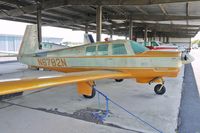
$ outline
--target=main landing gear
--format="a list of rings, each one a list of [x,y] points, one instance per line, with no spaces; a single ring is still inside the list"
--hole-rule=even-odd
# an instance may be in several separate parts
[[[121,82],[125,79],[115,79],[116,82]]]
[[[95,97],[96,93],[96,89],[95,91],[94,87],[92,87],[92,92],[91,96],[85,95],[83,93],[83,97],[87,98],[88,99],[93,99],[91,98]]]
[[[96,85],[94,81],[84,81],[82,82],[78,82],[77,84],[77,88],[78,94],[83,96],[84,97],[88,99],[90,99],[94,97],[95,97],[96,93],[96,91],[94,87],[96,86]]]
[[[82,93],[83,97],[90,99],[93,99],[91,98],[95,97],[96,93],[96,91],[94,87],[95,86],[95,82],[89,82],[85,84],[87,84],[90,86],[84,86],[82,83],[81,88],[83,87],[83,86],[87,88],[87,87],[92,88],[92,91],[90,96],[88,95],[83,94]],[[125,79],[115,79],[116,82],[121,82]]]
[[[157,84],[154,88],[154,92],[158,95],[163,95],[166,91],[166,87],[164,86],[164,82],[163,78],[159,77],[153,79],[148,83],[151,84],[154,82],[162,81],[161,82],[161,84]]]

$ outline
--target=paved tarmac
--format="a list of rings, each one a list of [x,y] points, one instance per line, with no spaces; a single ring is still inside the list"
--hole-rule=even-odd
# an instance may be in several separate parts
[[[0,128],[2,133],[24,133],[80,133],[122,133],[159,133],[154,130],[137,119],[131,116],[121,109],[110,103],[109,104],[110,115],[106,119],[103,124],[97,124],[88,119],[80,118],[79,116],[91,114],[90,109],[98,109],[97,95],[94,99],[86,99],[76,93],[76,84],[71,84],[57,87],[47,88],[39,90],[25,92],[22,96],[8,100],[4,102],[0,102]],[[177,122],[180,103],[183,77],[183,68],[182,70],[177,78],[166,78],[165,87],[166,85],[167,90],[166,94],[159,96],[154,93],[153,88],[156,85],[140,84],[136,83],[135,80],[131,79],[118,83],[115,82],[111,79],[101,80],[96,82],[98,89],[106,94],[113,100],[144,120],[165,133],[175,133],[177,126]],[[0,64],[0,71],[1,74],[0,79],[23,77],[30,77],[50,75],[55,75],[59,74],[58,72],[48,71],[40,71],[28,70],[26,65],[15,62],[16,63]],[[101,109],[105,109],[105,100],[101,97],[101,103],[100,105]]]
[[[200,50],[194,50],[193,49],[192,54],[195,58],[195,62],[192,63],[185,66],[185,71],[183,85],[183,89],[182,94],[180,111],[179,118],[179,125],[178,132],[181,133],[200,133],[200,101],[199,92],[200,88],[199,90],[197,84],[198,82],[199,84],[200,74],[195,72],[199,72],[200,68]],[[195,71],[194,69],[195,67]]]

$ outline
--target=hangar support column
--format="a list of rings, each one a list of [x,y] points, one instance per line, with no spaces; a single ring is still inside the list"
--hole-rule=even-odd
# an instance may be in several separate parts
[[[41,49],[42,49],[42,44],[41,46],[42,38],[42,32],[41,28],[42,24],[42,19],[41,12],[42,14],[41,8],[41,4],[38,0],[37,3],[37,16],[36,20],[37,18],[36,22],[37,26],[37,30],[38,44],[38,48]],[[32,66],[28,65],[29,70],[30,69],[39,70],[39,68],[37,67]]]
[[[153,35],[153,39],[155,42],[156,39],[156,35],[157,37],[156,31],[154,31]]]
[[[132,16],[129,21],[129,40],[132,40],[133,34],[133,27]]]
[[[42,29],[41,28],[42,24],[41,11],[41,6],[39,2],[37,9],[37,27],[38,35],[38,39],[39,49],[42,49],[41,43],[42,41]]]
[[[85,27],[85,33],[88,34],[88,24],[86,24]]]
[[[112,40],[114,32],[112,26],[110,28],[110,37]]]
[[[169,38],[170,37],[166,36],[166,43],[169,43]]]
[[[101,37],[102,27],[102,7],[103,6],[99,5],[96,10],[96,39],[97,43],[99,41],[101,41]]]
[[[148,30],[147,32],[147,27],[145,27],[144,34],[144,42],[145,42],[149,41],[147,39],[148,36],[147,35]]]
[[[165,40],[165,34],[163,32],[162,37],[162,41],[164,44]]]
[[[159,36],[159,42],[161,42],[161,33]]]
[[[192,46],[192,40],[191,39],[193,38],[190,38],[189,47],[190,49]]]

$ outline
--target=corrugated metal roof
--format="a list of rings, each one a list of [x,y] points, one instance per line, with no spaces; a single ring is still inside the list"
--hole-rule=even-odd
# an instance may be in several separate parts
[[[103,28],[108,30],[104,30],[104,33],[110,33],[110,28],[113,28],[115,34],[122,35],[128,34],[128,26],[129,19],[132,15],[133,21],[133,31],[139,36],[143,36],[143,30],[147,25],[147,28],[156,32],[164,34],[168,36],[183,37],[190,37],[195,36],[199,29],[200,25],[200,1],[194,0],[163,0],[153,1],[149,2],[148,0],[133,0],[135,1],[127,0],[62,0],[41,0],[37,2],[34,0],[0,0],[0,18],[3,19],[18,21],[32,23],[36,23],[36,16],[37,6],[40,5],[42,10],[42,21],[43,25],[46,25],[85,30],[85,25],[88,25],[88,29],[93,32],[95,28],[96,18],[95,20],[96,12],[96,5],[103,4]],[[118,27],[127,27],[122,29]],[[156,28],[158,24],[160,28]],[[170,28],[173,26],[174,28]]]

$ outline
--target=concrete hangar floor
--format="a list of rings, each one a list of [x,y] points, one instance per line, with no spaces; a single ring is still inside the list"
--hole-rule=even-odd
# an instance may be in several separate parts
[[[97,81],[97,89],[104,93],[110,98],[152,126],[150,126],[142,122],[137,118],[129,115],[125,111],[111,103],[109,103],[109,115],[103,123],[97,123],[96,119],[91,117],[91,113],[100,107],[100,109],[104,110],[106,105],[104,99],[100,97],[100,105],[98,102],[98,96],[92,99],[85,99],[81,96],[77,95],[76,90],[76,85],[74,84],[50,88],[45,88],[41,90],[31,91],[26,92],[21,96],[6,100],[0,102],[0,128],[2,133],[63,133],[107,133],[105,132],[113,133],[152,133],[156,132],[173,133],[177,131],[181,133],[200,132],[200,126],[198,126],[200,119],[198,114],[200,111],[200,104],[199,95],[200,85],[196,85],[196,82],[200,80],[200,70],[198,67],[200,64],[199,60],[200,56],[199,54],[200,50],[193,50],[192,53],[196,60],[190,65],[183,67],[178,77],[176,78],[167,78],[166,81],[167,93],[161,96],[154,94],[151,85],[139,84],[132,80],[127,80],[117,83],[110,79]],[[17,62],[10,63],[0,63],[0,79],[23,77],[27,77],[30,75],[48,75],[57,74],[57,72],[49,71],[41,71],[29,70],[26,65],[21,64]]]

